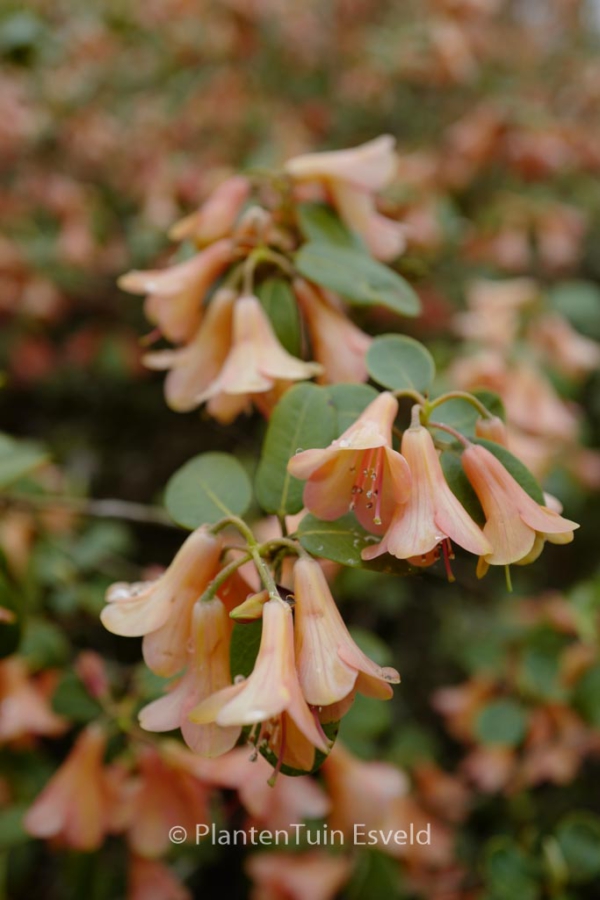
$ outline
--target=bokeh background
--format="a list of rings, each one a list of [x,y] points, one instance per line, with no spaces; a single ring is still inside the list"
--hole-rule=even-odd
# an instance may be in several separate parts
[[[202,449],[233,449],[251,469],[265,428],[257,416],[224,428],[201,414],[174,414],[164,403],[159,376],[143,370],[140,338],[147,332],[139,299],[121,293],[114,283],[123,270],[160,265],[173,257],[166,229],[237,168],[276,166],[300,151],[352,146],[385,132],[398,138],[399,175],[383,201],[386,212],[407,224],[408,249],[396,266],[417,288],[423,303],[423,317],[408,323],[375,313],[361,323],[375,332],[399,329],[427,343],[443,373],[439,384],[495,389],[505,400],[515,450],[582,527],[573,545],[548,549],[537,563],[514,574],[514,593],[508,596],[501,574],[479,583],[459,559],[454,586],[433,571],[411,580],[347,571],[338,575],[336,595],[355,628],[369,630],[373,651],[400,669],[403,681],[390,705],[357,702],[340,733],[346,746],[361,760],[385,760],[405,771],[423,811],[440,822],[446,849],[440,858],[392,858],[380,851],[363,854],[342,889],[343,896],[472,900],[597,898],[600,894],[600,704],[598,534],[600,391],[598,374],[600,325],[600,15],[597,3],[578,0],[302,0],[111,0],[5,3],[0,11],[0,55],[4,67],[0,107],[0,204],[5,224],[0,239],[1,431],[45,446],[53,462],[0,495],[1,604],[22,613],[22,628],[11,627],[7,657],[73,727],[57,739],[1,726],[0,839],[5,896],[103,899],[125,896],[126,844],[115,837],[96,854],[80,854],[27,839],[20,815],[69,751],[76,729],[98,713],[72,672],[81,651],[92,649],[108,659],[115,675],[147,696],[158,688],[144,682],[138,644],[105,634],[97,619],[106,585],[167,563],[181,539],[177,530],[137,515],[120,520],[105,516],[88,499],[117,498],[155,510],[171,472]],[[194,897],[218,890],[231,896],[294,897],[289,886],[271,895],[235,849],[175,851],[172,863]],[[3,669],[0,694],[10,699],[13,681]]]

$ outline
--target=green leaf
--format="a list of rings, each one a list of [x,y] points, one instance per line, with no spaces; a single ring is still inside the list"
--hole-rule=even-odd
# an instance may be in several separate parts
[[[540,505],[545,505],[545,502],[542,490],[538,482],[526,466],[503,446],[494,442],[480,438],[474,438],[473,442],[483,446],[495,456],[524,490]]]
[[[580,280],[573,280],[559,283],[550,290],[549,299],[552,308],[566,317],[577,330],[589,337],[600,339],[600,288],[592,282]]]
[[[292,290],[288,282],[280,278],[272,277],[263,282],[257,290],[257,295],[270,320],[278,339],[288,352],[297,357],[301,355],[302,345],[301,322],[297,304]]]
[[[452,399],[436,408],[432,414],[432,420],[451,426],[465,436],[470,438],[475,436],[475,425],[480,416],[476,408],[466,400],[460,399]],[[493,392],[480,390],[472,392],[474,396],[482,402],[491,413],[505,420],[505,411],[501,398]]]
[[[32,840],[31,836],[26,832],[23,826],[22,821],[28,807],[24,804],[21,804],[6,808],[0,811],[0,852],[4,852],[12,848]]]
[[[291,476],[287,470],[288,460],[301,449],[326,447],[335,438],[335,418],[332,413],[327,390],[310,383],[304,383],[295,386],[286,392],[275,408],[270,420],[257,473],[255,486],[258,502],[265,511],[282,516],[299,512],[302,508],[303,482]]]
[[[301,203],[298,208],[299,227],[307,241],[329,244],[360,250],[365,249],[358,236],[347,229],[330,207],[320,203]]]
[[[397,862],[385,853],[367,846],[359,852],[356,866],[351,880],[344,892],[344,897],[348,900],[373,900],[373,898],[385,898],[385,900],[404,900],[408,896],[402,888],[402,879],[398,867]],[[367,841],[368,837],[361,828],[360,841]]]
[[[35,443],[21,440],[17,440],[6,434],[0,432],[0,488],[5,487],[16,481],[40,465],[48,460],[48,453]]]
[[[27,623],[20,650],[20,654],[27,660],[28,668],[32,671],[63,665],[68,658],[70,648],[69,641],[60,627],[54,623],[40,618],[30,618]]]
[[[370,346],[366,358],[368,371],[372,379],[387,388],[394,390],[403,390],[410,389],[425,393],[429,390],[435,376],[435,364],[429,351],[419,342],[404,335],[391,334],[377,337]]]
[[[600,664],[596,664],[587,670],[578,681],[573,694],[573,703],[575,708],[579,710],[586,721],[595,728],[600,728]]]
[[[578,811],[570,814],[560,821],[556,831],[556,837],[569,871],[570,880],[577,883],[588,881],[600,875],[600,817],[586,811]]]
[[[230,647],[230,669],[232,681],[240,675],[247,677],[252,673],[259,650],[262,633],[262,618],[258,620],[246,623],[235,622],[232,631]]]
[[[218,452],[200,454],[186,463],[170,478],[166,488],[165,505],[169,513],[178,524],[190,529],[194,529],[205,523],[211,524],[225,517],[233,515],[240,516],[247,510],[252,498],[252,488],[249,478],[241,464],[230,454]]]
[[[313,767],[309,770],[298,769],[283,763],[280,769],[282,774],[293,777],[297,777],[309,774],[313,774],[317,772],[325,761],[328,756],[316,748]],[[334,744],[338,734],[340,725],[339,721],[326,723],[321,725],[323,731],[330,741]],[[260,747],[260,754],[274,767],[277,763],[277,757],[267,744]]]
[[[296,533],[301,545],[312,554],[351,567],[359,567],[392,574],[408,574],[410,567],[405,561],[396,559],[386,554],[370,562],[365,562],[361,557],[361,551],[365,547],[378,542],[379,538],[369,533],[358,523],[353,514],[350,513],[332,522],[322,521],[311,514],[306,515],[301,521]]]
[[[401,315],[408,316],[416,316],[420,311],[420,300],[408,282],[391,269],[358,250],[322,242],[311,242],[302,246],[296,254],[295,265],[300,274],[309,280],[339,293],[349,302],[362,306],[382,305]]]
[[[52,706],[55,712],[63,716],[72,722],[87,723],[97,718],[102,712],[100,705],[89,694],[81,681],[74,672],[67,672],[60,681],[52,699]]]
[[[475,723],[475,735],[485,744],[499,744],[509,746],[518,745],[524,738],[527,726],[527,716],[525,710],[517,701],[509,699],[501,699],[488,703],[480,712]]]
[[[440,463],[446,480],[450,488],[461,504],[477,524],[481,526],[485,525],[485,516],[479,500],[464,471],[460,458],[460,454],[451,450],[443,452],[440,457]]]
[[[11,612],[15,618],[13,622],[0,622],[0,659],[10,655],[16,651],[20,644],[24,619],[24,598],[21,592],[3,570],[4,559],[0,557],[0,606]]]
[[[491,900],[537,900],[541,892],[541,873],[535,860],[527,856],[511,838],[503,836],[499,836],[492,839],[487,845],[486,850],[485,870],[487,887],[491,890]]]
[[[336,384],[326,388],[330,399],[337,413],[337,425],[335,437],[338,437],[352,425],[370,403],[377,399],[378,393],[373,387],[362,384]]]

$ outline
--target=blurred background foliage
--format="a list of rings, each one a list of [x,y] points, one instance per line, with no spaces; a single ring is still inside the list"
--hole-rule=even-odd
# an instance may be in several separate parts
[[[0,348],[4,378],[0,395],[0,428],[8,434],[43,446],[52,463],[6,480],[0,524],[0,605],[19,613],[19,624],[5,625],[4,652],[16,650],[28,673],[76,727],[97,717],[99,708],[72,668],[81,651],[92,648],[108,658],[117,692],[133,684],[139,700],[159,693],[139,668],[139,646],[104,633],[97,618],[106,585],[168,563],[181,538],[156,512],[167,477],[183,462],[204,449],[234,450],[252,470],[265,427],[257,416],[224,428],[205,416],[173,414],[163,402],[160,380],[142,368],[140,338],[145,329],[140,302],[119,292],[114,281],[123,270],[169,260],[166,229],[233,169],[277,165],[298,151],[352,146],[386,131],[397,137],[401,167],[385,201],[387,211],[408,224],[408,249],[397,265],[422,296],[424,316],[408,324],[374,311],[362,323],[374,331],[398,329],[424,340],[436,357],[445,385],[454,383],[457,362],[490,346],[456,325],[477,279],[533,279],[537,313],[559,311],[579,333],[600,340],[600,36],[597,4],[565,0],[434,0],[397,3],[378,0],[226,0],[128,0],[7,3],[0,10],[0,54],[4,69],[0,111],[0,201],[6,222],[0,242]],[[568,372],[558,358],[535,361],[564,410],[576,416],[570,436],[526,428],[533,401],[525,396],[521,437],[536,437],[538,455],[527,460],[582,528],[571,546],[547,549],[540,561],[514,574],[514,593],[508,597],[501,574],[479,583],[459,558],[453,586],[434,571],[406,580],[353,569],[339,573],[335,591],[357,638],[375,659],[399,667],[403,681],[390,705],[359,699],[342,724],[341,740],[360,758],[388,760],[407,771],[422,803],[452,831],[452,852],[442,865],[408,859],[401,866],[377,852],[361,856],[344,896],[500,900],[597,898],[600,886],[600,662],[597,656],[600,600],[597,560],[600,402],[598,371]],[[61,898],[122,896],[126,852],[115,838],[96,854],[57,853],[25,837],[19,816],[69,749],[72,739],[3,734],[0,828],[6,896]],[[227,848],[178,848],[174,866],[192,891],[247,892],[240,853]],[[516,342],[502,349],[504,387],[519,358],[530,358],[534,344],[526,313]],[[116,498],[145,506],[151,513],[115,519],[87,499]]]

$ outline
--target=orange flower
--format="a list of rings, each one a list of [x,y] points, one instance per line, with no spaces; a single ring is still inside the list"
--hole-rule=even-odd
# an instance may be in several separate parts
[[[178,221],[169,231],[169,238],[179,241],[186,239],[194,240],[198,246],[206,245],[230,235],[240,212],[250,193],[251,185],[248,179],[240,175],[236,175],[227,179],[216,188],[201,207],[195,212]]]
[[[192,900],[192,895],[165,864],[157,860],[147,859],[136,854],[132,854],[129,862],[127,900],[151,900],[151,898],[160,898],[160,900]]]
[[[116,583],[107,592],[108,605],[101,612],[101,619],[105,627],[114,634],[125,636],[146,636],[143,645],[144,658],[149,667],[158,674],[165,676],[176,674],[185,664],[191,621],[191,609],[194,602],[203,592],[218,569],[222,541],[203,527],[193,532],[185,541],[169,567],[156,581],[130,584]]]
[[[573,530],[579,527],[577,523],[564,519],[556,512],[539,504],[529,496],[494,455],[482,445],[471,445],[462,454],[462,463],[467,476],[478,496],[486,516],[484,532],[490,543],[492,549],[482,554],[486,564],[505,565],[521,561],[530,554],[536,541],[536,536],[554,543],[566,543],[573,539]]]
[[[136,294],[146,294],[145,313],[149,321],[157,325],[167,339],[178,342],[190,339],[198,329],[202,315],[202,303],[209,288],[228,266],[232,259],[233,245],[229,239],[223,239],[213,244],[190,259],[163,270],[131,271],[120,277],[118,283],[122,290]]]
[[[272,747],[279,747],[279,759],[287,762],[293,756],[303,769],[312,769],[315,746],[325,754],[329,749],[328,742],[303,696],[295,666],[292,610],[283,601],[269,600],[263,607],[263,629],[259,651],[253,672],[247,679],[219,691],[201,703],[190,714],[191,721],[200,724],[216,723],[222,726],[241,726],[272,722],[270,742]],[[258,746],[267,729],[262,728],[257,741]]]
[[[236,302],[233,313],[233,333],[231,349],[219,373],[212,383],[196,397],[198,403],[208,402],[208,412],[222,423],[227,424],[248,408],[252,395],[270,391],[282,382],[290,382],[310,378],[321,373],[322,368],[318,363],[301,361],[288,353],[279,342],[269,320],[258,299],[253,296],[243,296]]]
[[[382,136],[353,149],[320,153],[310,153],[293,158],[285,164],[285,171],[299,182],[316,182],[324,186],[340,216],[348,227],[362,238],[373,255],[382,260],[392,259],[401,253],[405,245],[405,231],[402,225],[379,214],[376,210],[373,194],[388,185],[394,178],[397,168],[397,159],[394,149],[394,138],[389,135]]]
[[[293,476],[307,481],[304,491],[304,504],[314,514],[325,520],[334,520],[352,509],[362,525],[372,531],[389,522],[397,504],[405,501],[410,490],[410,474],[406,462],[391,446],[392,426],[398,410],[398,402],[389,392],[383,392],[367,407],[353,425],[349,428],[327,448],[305,450],[292,457],[288,464],[288,470]]]
[[[67,728],[67,721],[53,712],[49,700],[35,680],[29,676],[24,660],[18,656],[12,656],[0,661],[0,707],[2,711],[0,718],[0,742],[10,741],[31,735],[54,736],[62,734]]]
[[[215,294],[208,307],[205,317],[191,342],[182,348],[146,353],[142,360],[148,368],[157,370],[170,369],[165,382],[165,396],[168,405],[177,412],[187,412],[200,404],[198,398],[208,387],[218,375],[230,349],[232,337],[233,308],[236,295],[233,291],[222,289]]]
[[[416,424],[404,432],[401,448],[412,478],[412,488],[406,503],[397,507],[389,527],[380,543],[374,546],[365,548],[362,552],[363,559],[373,559],[387,552],[400,559],[406,559],[416,565],[429,565],[437,558],[438,546],[442,544],[446,559],[449,552],[448,539],[472,553],[483,555],[491,551],[491,546],[481,530],[467,513],[449,487],[444,477],[432,437],[426,428]]]
[[[320,380],[329,383],[342,383],[363,382],[367,380],[366,353],[372,341],[371,337],[360,330],[337,308],[322,294],[300,278],[294,282],[294,290],[307,322],[315,358],[324,366],[324,374]]]
[[[294,567],[296,657],[299,681],[305,698],[312,706],[327,706],[340,701],[356,690],[368,696],[389,700],[392,695],[391,684],[400,682],[399,674],[392,668],[382,668],[371,661],[356,645],[346,627],[335,603],[320,565],[316,560],[306,558],[298,560]]]
[[[55,838],[62,844],[77,850],[88,851],[97,849],[104,840],[107,818],[106,799],[104,785],[103,760],[107,736],[98,725],[93,724],[87,727],[80,735],[66,760],[53,776],[25,815],[23,822],[26,831],[35,837],[47,839]]]
[[[206,824],[209,820],[209,784],[194,775],[185,761],[186,750],[180,746],[178,755],[170,755],[168,748],[146,746],[138,750],[138,760],[139,773],[128,786],[129,795],[119,830],[126,830],[128,844],[134,853],[149,858],[156,858],[165,855],[170,847],[169,830],[176,825],[182,826],[192,840],[195,833],[196,824]]]
[[[186,744],[195,752],[208,757],[217,756],[229,750],[235,745],[241,730],[239,726],[221,727],[213,723],[200,725],[191,723],[188,718],[189,711],[215,692],[231,684],[229,659],[230,621],[223,603],[217,598],[209,601],[195,603],[192,616],[192,634],[193,648],[188,655],[187,669],[185,675],[169,693],[146,706],[139,713],[140,726],[149,731],[164,732],[180,728]]]
[[[338,855],[334,856],[320,851],[297,853],[284,852],[252,854],[246,862],[246,872],[254,883],[255,889],[251,895],[254,900],[304,900],[309,897],[313,900],[334,900],[351,875],[352,863],[349,858]]]

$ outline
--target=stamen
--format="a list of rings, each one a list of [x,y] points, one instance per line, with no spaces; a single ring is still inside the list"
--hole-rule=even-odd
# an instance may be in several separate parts
[[[269,786],[274,787],[282,765],[285,752],[286,738],[286,728],[284,716],[282,714],[279,719],[281,733],[280,750],[277,758],[277,762],[272,775],[268,780]]]
[[[455,558],[451,543],[449,539],[442,540],[442,550],[447,577],[449,582],[454,582],[456,579],[452,572],[450,564],[451,559]]]

